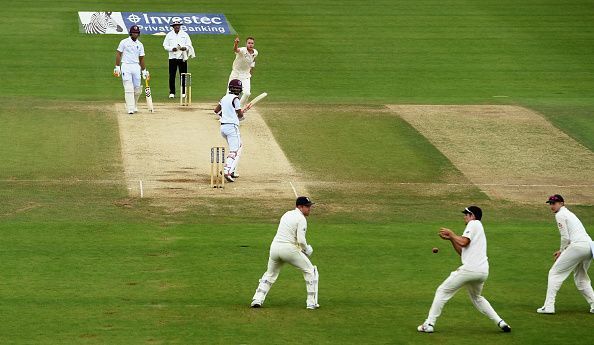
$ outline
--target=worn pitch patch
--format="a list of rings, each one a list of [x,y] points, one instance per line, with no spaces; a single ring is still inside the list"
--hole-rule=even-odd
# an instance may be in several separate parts
[[[453,163],[469,180],[494,199],[503,199],[527,202],[544,202],[549,194],[562,193],[570,203],[594,204],[594,153],[555,127],[539,114],[531,110],[517,106],[499,105],[388,105],[389,109],[409,123],[423,135]]]
[[[227,146],[220,133],[220,125],[213,112],[214,104],[194,104],[190,107],[183,107],[173,104],[155,104],[155,114],[144,110],[131,116],[126,114],[124,104],[117,104],[113,107],[117,113],[126,181],[130,195],[156,198],[210,196],[261,198],[259,197],[294,198],[291,182],[298,188],[300,193],[305,193],[299,182],[300,176],[290,163],[255,107],[246,114],[246,120],[241,123],[241,135],[243,146],[243,151],[238,169],[240,177],[233,183],[225,183],[225,190],[214,189],[210,187],[210,148],[214,146]]]

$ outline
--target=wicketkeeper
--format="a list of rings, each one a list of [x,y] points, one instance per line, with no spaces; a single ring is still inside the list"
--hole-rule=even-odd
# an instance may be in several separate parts
[[[302,271],[305,280],[307,293],[306,306],[307,309],[315,309],[319,308],[318,299],[318,282],[319,278],[317,267],[312,264],[309,258],[313,252],[313,248],[307,243],[306,238],[307,224],[306,217],[309,216],[311,208],[313,204],[308,197],[303,196],[296,198],[296,209],[288,211],[281,217],[276,235],[273,240],[270,248],[268,264],[267,270],[259,281],[258,287],[253,297],[251,305],[252,308],[260,308],[264,303],[266,296],[273,284],[277,279],[281,268],[284,263],[288,263],[298,268]]]
[[[144,79],[149,79],[150,75],[146,68],[144,58],[145,54],[143,45],[138,39],[140,35],[140,28],[136,25],[132,25],[129,30],[130,37],[124,39],[120,42],[116,52],[115,67],[113,72],[114,76],[122,78],[125,94],[125,100],[128,114],[132,114],[138,111],[137,104],[142,90],[141,85],[141,74]]]

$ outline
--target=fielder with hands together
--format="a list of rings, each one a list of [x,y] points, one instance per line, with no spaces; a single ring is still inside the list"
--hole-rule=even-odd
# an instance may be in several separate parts
[[[132,114],[138,111],[137,105],[139,97],[141,93],[141,74],[144,79],[149,79],[150,75],[146,68],[144,58],[145,54],[143,44],[139,41],[140,31],[138,25],[132,25],[129,30],[130,37],[124,39],[120,42],[116,52],[115,66],[114,71],[114,76],[122,78],[125,94],[125,100],[128,114]]]
[[[434,326],[444,306],[457,292],[461,288],[466,286],[471,300],[476,309],[487,316],[505,332],[510,332],[511,328],[495,311],[488,301],[481,295],[484,283],[488,277],[489,269],[488,259],[486,254],[487,248],[486,236],[481,222],[482,210],[476,206],[469,206],[462,211],[466,227],[461,237],[448,228],[440,228],[439,235],[442,239],[450,241],[454,249],[461,257],[462,265],[455,271],[438,287],[427,318],[417,329],[419,332],[430,333],[434,332]]]
[[[302,271],[305,280],[307,293],[306,308],[311,310],[319,308],[318,299],[318,284],[319,278],[317,267],[312,264],[309,258],[313,252],[313,248],[307,243],[306,238],[307,224],[306,217],[309,216],[313,202],[307,197],[301,196],[296,199],[296,208],[287,212],[281,217],[276,234],[270,247],[268,265],[267,270],[259,281],[259,284],[252,300],[251,308],[260,308],[263,304],[267,294],[279,275],[281,267],[284,263],[288,263]]]

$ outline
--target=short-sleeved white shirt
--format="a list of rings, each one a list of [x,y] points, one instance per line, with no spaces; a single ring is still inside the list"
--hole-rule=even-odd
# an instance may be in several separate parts
[[[281,218],[278,227],[276,235],[273,240],[273,243],[292,244],[302,249],[307,245],[305,237],[307,229],[307,221],[305,217],[299,209],[296,208],[286,212]]]
[[[239,125],[239,119],[237,115],[236,110],[241,109],[240,104],[240,100],[238,96],[232,93],[229,93],[221,99],[219,103],[221,106],[222,115],[220,121],[223,124],[232,124]]]
[[[255,67],[255,60],[258,54],[257,50],[253,48],[254,52],[251,55],[246,47],[241,47],[238,52],[234,53],[237,54],[233,63],[233,67],[232,74],[236,75],[240,77],[251,77],[250,69]]]
[[[139,64],[139,57],[145,56],[144,46],[137,38],[136,42],[129,37],[122,40],[119,44],[117,50],[122,53],[122,58],[121,60],[122,64]]]
[[[462,248],[461,255],[462,265],[460,269],[476,272],[481,272],[488,273],[489,267],[487,253],[487,244],[483,226],[479,220],[471,220],[467,225],[462,235],[462,236],[471,240],[468,246]]]

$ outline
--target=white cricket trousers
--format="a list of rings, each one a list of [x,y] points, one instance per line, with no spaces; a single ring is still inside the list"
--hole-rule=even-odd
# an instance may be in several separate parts
[[[129,64],[123,63],[121,67],[122,76],[121,74],[122,82],[124,87],[126,107],[128,112],[132,112],[136,111],[137,106],[139,97],[141,93],[141,68],[139,64]]]
[[[492,307],[488,301],[481,295],[484,283],[488,277],[488,273],[475,272],[459,269],[456,271],[452,272],[448,278],[440,285],[436,291],[434,299],[427,318],[426,323],[434,325],[437,319],[440,315],[444,306],[456,293],[461,287],[466,286],[468,293],[473,304],[477,310],[484,314],[497,324],[502,320]]]
[[[252,299],[262,304],[265,300],[266,296],[273,284],[276,280],[284,263],[288,263],[302,271],[306,285],[307,295],[306,306],[317,305],[317,284],[315,271],[315,267],[304,253],[299,250],[299,248],[292,244],[273,243],[270,248],[270,252],[267,270],[261,278],[257,289]]]
[[[229,147],[229,152],[226,158],[224,169],[224,174],[229,174],[234,173],[238,165],[242,150],[241,138],[239,128],[239,126],[234,124],[221,124],[221,133],[222,137],[226,139]]]
[[[594,293],[588,273],[589,268],[593,257],[592,251],[590,246],[590,242],[574,242],[569,245],[561,254],[550,269],[548,276],[548,284],[546,297],[544,305],[547,309],[554,309],[556,296],[562,284],[572,271],[574,274],[574,279],[576,287],[580,291],[592,308],[594,308]]]

